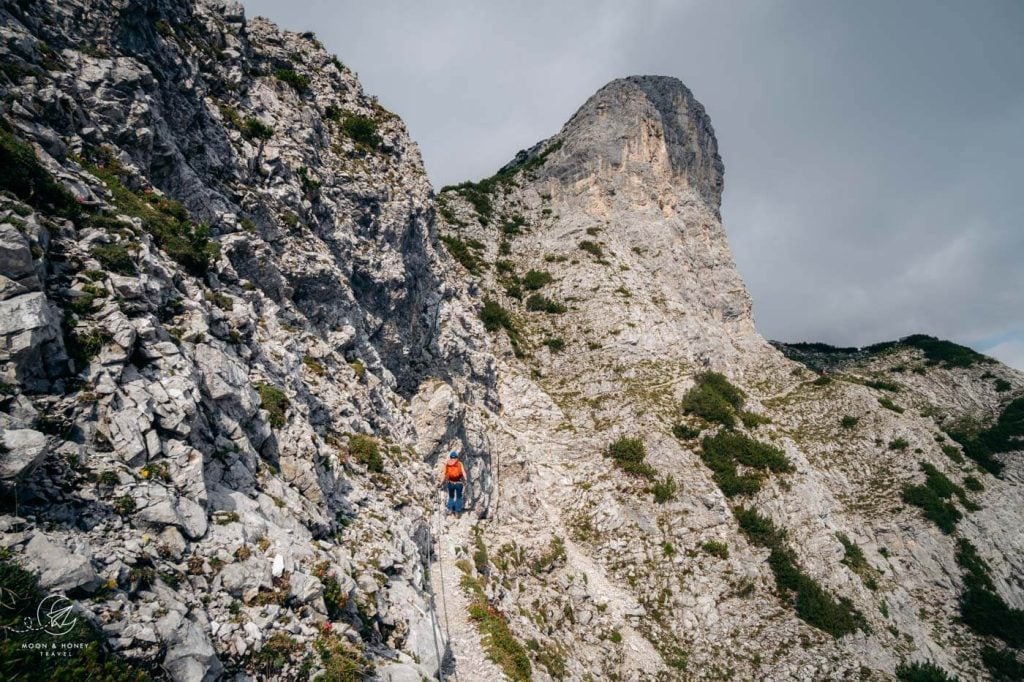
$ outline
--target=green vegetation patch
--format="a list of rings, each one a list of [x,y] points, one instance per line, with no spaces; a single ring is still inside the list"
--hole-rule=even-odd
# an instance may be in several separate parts
[[[549,272],[530,269],[522,280],[522,286],[528,290],[535,291],[552,282],[553,278]]]
[[[990,577],[987,564],[978,554],[976,549],[967,539],[959,539],[957,546],[956,560],[964,572],[964,591],[961,596],[960,605],[961,616],[965,624],[981,636],[994,636],[1002,640],[1008,645],[1018,649],[1024,646],[1024,610],[1012,608],[1006,604],[998,594]]]
[[[480,313],[480,317],[487,331],[496,332],[501,329],[505,330],[516,355],[521,357],[521,337],[517,326],[511,314],[496,301],[492,299],[485,299]]]
[[[1020,662],[1011,650],[1000,650],[990,646],[984,646],[981,653],[982,662],[995,682],[1018,682],[1024,679],[1024,663]]]
[[[883,397],[878,399],[879,404],[883,407],[890,410],[901,414],[904,412],[904,408],[898,405],[891,400],[887,397]]]
[[[845,415],[841,418],[840,423],[841,427],[845,429],[852,429],[856,427],[859,422],[859,418],[855,417],[851,415]]]
[[[680,440],[690,440],[695,439],[700,436],[701,431],[700,429],[686,424],[681,423],[674,426],[673,425],[672,432],[675,437]]]
[[[274,75],[278,80],[287,84],[293,88],[298,94],[303,94],[308,91],[311,80],[309,76],[297,73],[295,70],[282,68],[275,70]]]
[[[342,117],[341,124],[341,131],[354,142],[356,146],[364,151],[372,151],[378,149],[383,141],[378,131],[379,127],[376,119],[356,114],[347,114]]]
[[[782,450],[731,431],[721,431],[713,436],[705,437],[702,441],[701,458],[712,471],[715,482],[726,496],[731,497],[738,495],[753,494],[760,490],[766,472],[787,473],[795,470]],[[754,470],[749,472],[739,473],[738,464]]]
[[[916,334],[891,342],[886,342],[869,346],[866,350],[872,353],[878,353],[892,348],[907,347],[917,348],[923,352],[926,358],[926,365],[966,368],[978,363],[985,364],[994,362],[992,359],[969,348],[952,342],[921,334]]]
[[[242,134],[246,139],[253,140],[268,140],[273,136],[274,130],[271,126],[263,122],[258,118],[254,116],[250,116],[245,118],[240,127]]]
[[[136,271],[135,263],[125,244],[118,242],[116,243],[94,244],[90,249],[90,254],[106,269],[117,274],[128,275],[134,275]]]
[[[376,473],[384,472],[384,465],[379,446],[376,440],[370,436],[362,434],[355,434],[350,437],[348,443],[348,449],[349,455],[362,465],[366,466],[369,471]]]
[[[159,248],[193,275],[203,277],[220,254],[219,244],[210,239],[208,226],[191,223],[188,213],[182,204],[172,199],[152,194],[141,195],[130,190],[121,183],[119,174],[120,168],[115,160],[108,160],[107,165],[88,167],[89,172],[101,180],[111,192],[115,206],[123,213],[141,220],[144,228],[153,238]]]
[[[472,274],[479,275],[487,265],[479,253],[485,247],[481,242],[474,240],[465,241],[456,236],[440,236],[450,255]]]
[[[542,312],[550,314],[562,314],[568,310],[565,305],[552,300],[540,294],[535,293],[528,297],[526,303],[526,307],[528,311],[538,312]]]
[[[902,498],[905,503],[919,507],[923,512],[925,517],[932,521],[946,534],[951,534],[962,516],[949,499],[955,494],[966,500],[964,491],[932,465],[926,462],[921,462],[920,466],[926,475],[926,481],[924,485],[906,485],[903,490]]]
[[[79,214],[80,208],[74,196],[58,182],[40,162],[33,147],[14,136],[6,120],[0,118],[0,190],[9,191],[23,201],[39,209],[51,209],[63,217],[74,218]]]
[[[838,638],[858,630],[865,630],[867,625],[863,615],[855,609],[849,599],[843,598],[835,599],[824,590],[818,582],[800,570],[795,553],[786,546],[786,532],[776,527],[770,519],[761,515],[754,509],[740,507],[733,510],[741,530],[751,543],[770,550],[769,565],[775,577],[777,586],[787,602],[793,596],[797,615],[804,621]]]
[[[678,485],[673,476],[669,474],[657,481],[649,488],[654,498],[655,502],[662,504],[674,499],[678,492]]]
[[[929,662],[915,662],[908,664],[900,664],[895,671],[897,679],[903,682],[957,682],[957,678],[948,674],[945,670]]]
[[[682,409],[684,413],[697,416],[709,422],[719,423],[727,427],[733,427],[736,422],[736,412],[742,408],[746,397],[742,390],[730,383],[724,375],[716,372],[705,372],[697,375],[695,386],[691,388],[683,398]]]
[[[261,407],[268,411],[268,420],[272,427],[279,428],[283,427],[286,423],[286,412],[290,404],[288,399],[283,390],[271,384],[262,382],[255,385],[261,401]]]
[[[962,446],[964,454],[972,459],[988,472],[1000,477],[1005,465],[993,456],[996,454],[1020,449],[1024,449],[1024,398],[1017,398],[1006,406],[995,423],[987,429],[972,429],[968,427],[951,428],[947,433]]]
[[[608,446],[606,453],[621,470],[628,474],[652,480],[656,478],[657,472],[651,466],[644,461],[646,456],[646,448],[641,438],[622,436]]]

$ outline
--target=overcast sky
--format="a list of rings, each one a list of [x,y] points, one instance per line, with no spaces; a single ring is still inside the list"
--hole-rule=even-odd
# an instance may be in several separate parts
[[[735,258],[754,300],[757,325],[767,338],[861,345],[921,331],[968,344],[1024,370],[1024,1],[752,1],[588,0],[452,1],[244,0],[249,16],[264,15],[292,30],[315,30],[326,46],[358,73],[365,88],[404,119],[422,150],[434,186],[490,175],[518,151],[554,133],[593,92],[613,78],[635,74],[671,75],[684,80],[712,116],[726,170],[723,218]]]

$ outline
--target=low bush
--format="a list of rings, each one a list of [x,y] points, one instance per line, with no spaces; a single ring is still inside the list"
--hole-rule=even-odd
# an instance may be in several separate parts
[[[314,647],[320,659],[324,670],[319,679],[341,682],[361,682],[372,678],[373,668],[361,651],[356,648],[344,638],[331,634],[324,634],[314,642]]]
[[[268,140],[273,136],[274,130],[270,125],[264,123],[258,118],[254,116],[245,117],[240,129],[245,138],[251,140]]]
[[[526,305],[527,310],[535,312],[544,312],[550,314],[561,314],[567,311],[566,306],[545,297],[539,294],[532,294],[527,298]]]
[[[832,383],[832,378],[826,375],[821,375],[811,382],[816,386],[823,386],[828,385]]]
[[[909,442],[904,438],[900,437],[890,441],[887,447],[891,450],[898,451],[905,451],[909,446]]]
[[[712,471],[714,481],[727,497],[757,493],[760,489],[766,471],[785,473],[793,471],[793,467],[782,450],[766,444],[755,441],[741,434],[728,431],[721,431],[715,435],[702,440],[701,458]],[[742,474],[738,473],[737,464],[741,464],[757,471]]]
[[[713,540],[709,540],[702,543],[701,548],[707,554],[723,559],[727,559],[729,556],[729,552],[728,545],[724,542]]]
[[[673,425],[672,432],[675,437],[681,440],[691,440],[699,437],[701,430],[697,428],[681,423],[674,426]]]
[[[256,384],[256,389],[260,397],[261,403],[261,407],[268,411],[268,420],[271,426],[277,428],[283,427],[286,423],[286,412],[290,404],[288,399],[284,391],[277,387],[263,382]]]
[[[979,464],[982,468],[996,476],[1000,476],[1005,465],[993,455],[1024,448],[1024,398],[1018,398],[1006,405],[995,424],[988,428],[974,430],[954,427],[948,432],[950,437],[957,441],[962,446],[964,454]]]
[[[441,240],[446,247],[450,255],[472,274],[479,275],[486,265],[484,261],[478,253],[480,249],[475,247],[480,242],[464,241],[456,236],[441,236]],[[480,243],[480,247],[484,246]]]
[[[286,69],[283,68],[275,70],[274,75],[278,80],[287,84],[300,94],[304,94],[309,88],[311,80],[309,77],[298,73],[292,69]]]
[[[906,485],[903,489],[902,498],[905,503],[918,507],[923,511],[924,516],[935,523],[943,533],[950,534],[954,532],[957,523],[963,516],[952,504],[926,485]]]
[[[980,492],[985,489],[983,484],[974,476],[968,475],[963,480],[964,487],[972,491],[976,492]]]
[[[834,599],[812,578],[801,571],[797,563],[796,554],[786,546],[786,533],[753,509],[739,507],[733,510],[741,530],[751,543],[770,549],[768,564],[775,577],[777,586],[784,595],[793,595],[797,614],[802,620],[837,638],[867,628],[866,620],[847,598]]]
[[[734,426],[736,421],[735,413],[742,408],[746,395],[737,387],[731,384],[724,375],[714,372],[706,372],[698,375],[695,384],[684,397],[682,403],[682,412],[700,417],[706,421],[719,423],[728,427]]]
[[[579,241],[578,245],[579,249],[583,250],[598,259],[603,259],[603,248],[597,243],[589,240]]]
[[[884,397],[878,399],[879,404],[883,407],[890,410],[901,414],[904,412],[904,408],[896,404],[890,399],[888,397]]]
[[[739,416],[740,420],[746,428],[751,429],[756,428],[761,425],[771,423],[771,419],[767,416],[747,411],[740,411]]]
[[[563,338],[559,337],[547,338],[543,343],[552,351],[556,353],[564,350],[566,344]]]
[[[135,262],[124,243],[118,243],[94,244],[90,249],[90,254],[106,269],[117,274],[130,275],[136,274]]]
[[[120,180],[120,167],[116,161],[108,160],[107,166],[91,166],[87,169],[105,184],[112,194],[113,202],[122,213],[140,219],[144,228],[153,238],[159,248],[193,275],[203,277],[220,253],[219,244],[210,239],[208,226],[191,222],[187,211],[180,202],[154,194],[138,194],[125,187]]]
[[[656,471],[648,464],[644,460],[646,456],[646,449],[642,439],[622,436],[609,445],[606,453],[621,470],[628,474],[652,480],[656,477]]]
[[[850,415],[846,415],[841,418],[840,423],[841,427],[845,429],[852,429],[856,427],[859,422],[858,418]]]
[[[949,444],[944,444],[939,447],[943,453],[953,461],[958,464],[964,464],[965,460],[957,447]]]
[[[528,290],[535,291],[552,282],[553,278],[549,272],[530,269],[523,278],[522,283],[523,287]]]
[[[865,385],[871,388],[892,392],[899,392],[901,389],[900,385],[894,382],[883,379],[875,379],[871,380],[865,381]]]
[[[80,208],[74,196],[57,181],[39,160],[34,150],[30,145],[15,137],[5,119],[0,119],[0,190],[9,191],[23,201],[37,208],[53,210],[64,217],[73,218],[79,215]]]
[[[902,664],[897,667],[895,672],[897,679],[903,682],[957,682],[957,678],[948,674],[945,670],[929,662],[914,662],[909,664]]]
[[[372,118],[356,114],[346,114],[341,121],[341,129],[346,136],[353,140],[357,147],[365,151],[374,151],[383,143],[378,131],[378,123]]]
[[[999,650],[991,646],[984,646],[981,652],[982,661],[994,682],[1018,682],[1024,679],[1024,663],[1019,662],[1012,650]]]
[[[349,438],[348,445],[348,452],[356,461],[365,466],[371,472],[379,473],[384,471],[384,465],[379,446],[376,440],[368,435],[360,434],[355,434]]]
[[[996,591],[988,572],[988,565],[978,554],[976,549],[967,539],[960,539],[957,545],[956,560],[964,572],[964,590],[961,596],[960,605],[961,616],[965,624],[981,636],[996,636],[1011,647],[1018,648],[1024,646],[1024,610],[1013,608],[1006,604]]]
[[[678,491],[678,485],[673,476],[667,475],[653,484],[650,489],[655,501],[660,504],[666,503],[674,498]]]
[[[996,391],[1002,393],[1010,391],[1012,388],[1012,384],[1004,379],[1000,378],[996,378],[994,383],[994,387]]]

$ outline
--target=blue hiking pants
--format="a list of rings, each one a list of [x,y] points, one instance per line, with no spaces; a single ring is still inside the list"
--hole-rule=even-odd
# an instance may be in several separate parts
[[[463,512],[463,490],[464,484],[461,482],[450,482],[447,484],[448,496],[447,509],[452,512],[459,513]]]

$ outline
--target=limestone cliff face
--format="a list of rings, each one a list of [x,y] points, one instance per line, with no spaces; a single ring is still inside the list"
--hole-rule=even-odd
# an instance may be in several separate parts
[[[920,339],[858,353],[823,379],[769,346],[753,327],[749,298],[732,261],[719,216],[722,169],[708,117],[683,84],[672,78],[634,77],[611,82],[591,98],[558,133],[523,152],[491,178],[444,189],[439,196],[443,238],[470,275],[477,275],[499,356],[498,384],[504,428],[494,431],[492,451],[500,454],[499,523],[487,526],[483,537],[501,556],[489,570],[495,598],[522,639],[540,642],[540,667],[553,676],[565,665],[570,678],[632,676],[638,679],[716,679],[720,675],[772,679],[889,679],[901,662],[926,660],[971,678],[980,676],[979,649],[1005,645],[959,620],[958,603],[965,595],[963,541],[979,549],[1005,609],[1015,609],[1024,595],[1010,577],[1024,567],[1016,530],[1024,518],[1020,454],[1000,455],[1007,466],[998,479],[968,460],[945,432],[956,433],[960,423],[1016,419],[1023,376],[992,361]],[[745,393],[734,425],[724,428],[685,401],[708,368],[723,373]],[[908,500],[946,482],[963,493],[950,515],[960,517],[952,540]],[[616,466],[608,447],[623,437],[643,444],[643,465]],[[751,448],[772,448],[788,464],[763,475]],[[751,533],[754,518],[769,519],[782,535]],[[755,485],[738,484],[735,475],[759,478]],[[819,599],[828,617],[806,605]]]
[[[749,297],[731,258],[719,211],[724,171],[708,115],[678,79],[638,76],[614,81],[594,95],[558,133],[523,152],[491,178],[433,193],[408,133],[311,34],[288,33],[221,0],[0,3],[0,375],[0,561],[38,574],[42,590],[70,595],[112,658],[174,680],[290,678],[355,669],[393,682],[456,673],[463,679],[890,679],[902,661],[928,660],[968,678],[982,677],[981,654],[1013,657],[1024,575],[1024,462],[1019,454],[1024,375],[963,350],[919,338],[843,357],[823,379],[804,355],[769,345],[755,330]],[[469,515],[439,523],[435,458],[453,447],[463,452],[470,474]],[[686,399],[710,369],[735,388],[715,414]],[[960,602],[982,606],[988,626],[962,613]],[[624,442],[617,465],[608,445]]]

